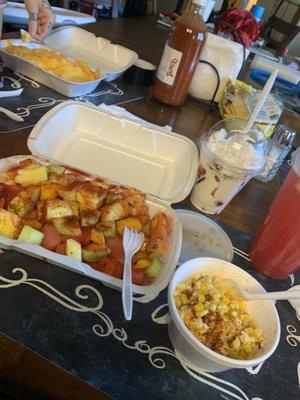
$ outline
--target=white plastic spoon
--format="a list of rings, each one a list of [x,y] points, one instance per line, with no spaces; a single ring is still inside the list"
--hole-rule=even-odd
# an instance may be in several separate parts
[[[269,292],[265,293],[252,293],[250,292],[235,281],[229,279],[227,281],[231,286],[235,287],[240,294],[246,301],[259,300],[281,300],[300,299],[300,290],[286,291]]]
[[[0,108],[0,112],[4,113],[5,114],[10,118],[15,121],[19,122],[23,122],[24,120],[24,119],[15,113],[5,108],[1,107]]]
[[[250,131],[252,126],[255,122],[258,115],[262,108],[262,107],[270,93],[279,71],[279,69],[275,69],[269,78],[264,87],[262,91],[255,107],[246,126],[244,130],[246,132]]]

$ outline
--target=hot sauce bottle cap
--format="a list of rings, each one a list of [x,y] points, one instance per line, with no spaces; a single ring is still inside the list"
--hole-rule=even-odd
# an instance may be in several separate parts
[[[208,0],[193,0],[193,3],[200,6],[205,7],[206,7]]]

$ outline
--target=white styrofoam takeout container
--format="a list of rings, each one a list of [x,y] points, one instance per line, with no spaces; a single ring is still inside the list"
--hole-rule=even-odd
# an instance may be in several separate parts
[[[223,260],[215,258],[204,257],[192,259],[180,265],[173,276],[168,289],[168,301],[171,318],[168,328],[171,341],[174,347],[188,364],[193,368],[213,372],[218,372],[234,368],[246,368],[257,365],[264,361],[271,356],[276,349],[280,338],[280,322],[278,314],[273,301],[252,301],[248,302],[248,310],[253,320],[262,330],[265,336],[265,344],[258,352],[256,356],[250,359],[244,360],[235,359],[224,356],[215,352],[200,342],[186,327],[179,314],[176,307],[173,295],[177,285],[196,273],[203,273],[213,276],[219,276],[222,280],[230,279],[238,282],[250,292],[257,293],[262,293],[266,292],[259,282],[248,273],[242,269],[235,265]]]
[[[87,82],[72,82],[63,79],[27,60],[19,56],[8,53],[5,51],[5,47],[10,43],[17,46],[22,46],[30,48],[44,48],[46,47],[35,42],[30,42],[26,43],[19,39],[15,39],[11,40],[0,40],[0,55],[5,66],[11,69],[16,73],[19,73],[28,77],[50,88],[67,97],[73,97],[85,95],[93,91],[105,77],[105,72],[100,69],[100,77],[95,80]],[[90,65],[93,70],[97,69]]]
[[[160,211],[166,212],[172,218],[172,233],[169,238],[171,250],[166,258],[161,272],[153,283],[147,286],[133,285],[133,292],[139,294],[154,294],[159,292],[167,286],[177,265],[181,248],[182,236],[182,230],[180,221],[177,215],[169,205],[173,202],[178,202],[184,199],[189,193],[196,177],[198,164],[198,151],[196,145],[186,137],[173,133],[168,133],[143,127],[140,123],[124,118],[115,117],[108,113],[101,111],[95,106],[73,101],[68,101],[58,105],[43,116],[33,129],[28,139],[28,147],[33,155],[43,161],[47,160],[78,169],[91,175],[104,178],[111,182],[136,188],[148,194],[146,200],[151,216]],[[0,236],[0,246],[7,249],[15,249],[35,257],[45,259],[49,262],[101,281],[117,289],[121,289],[123,281],[95,270],[84,263],[77,262],[68,257],[51,252],[41,247]],[[0,160],[0,171],[17,164],[18,160],[28,158],[28,156],[15,156]]]
[[[113,44],[107,39],[100,37],[97,38],[94,34],[78,27],[69,26],[67,27],[63,27],[53,30],[49,36],[44,41],[45,45],[73,59],[83,59],[94,69],[98,68],[105,73],[105,81],[111,81],[116,79],[120,76],[138,60],[138,54],[131,50],[122,46]]]
[[[54,26],[71,25],[81,25],[96,22],[96,19],[91,15],[76,11],[58,7],[51,6],[52,10],[55,15],[55,22]],[[28,25],[28,14],[26,9],[25,4],[8,1],[7,5],[4,9],[3,17],[3,21],[7,23],[11,23],[15,25]]]

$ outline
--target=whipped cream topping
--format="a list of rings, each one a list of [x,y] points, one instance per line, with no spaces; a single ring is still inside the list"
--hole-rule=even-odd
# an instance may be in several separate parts
[[[224,128],[211,134],[206,143],[207,148],[215,155],[228,164],[240,168],[252,170],[259,170],[264,166],[265,160],[265,141],[263,135],[258,132],[250,132],[250,134],[246,134],[245,132],[238,132],[230,135],[229,136]]]

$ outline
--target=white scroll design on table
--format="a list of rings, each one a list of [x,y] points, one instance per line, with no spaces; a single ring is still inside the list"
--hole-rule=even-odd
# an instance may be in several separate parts
[[[82,313],[91,313],[97,316],[100,320],[92,328],[93,332],[100,337],[106,337],[111,335],[124,346],[129,349],[137,351],[148,356],[148,360],[152,366],[158,369],[162,369],[166,367],[166,363],[162,356],[170,356],[178,360],[185,371],[198,381],[238,400],[250,400],[248,396],[236,385],[205,372],[193,369],[175,352],[169,348],[162,346],[157,346],[151,347],[144,339],[136,341],[134,344],[127,343],[129,338],[127,332],[122,328],[116,328],[108,315],[101,311],[103,304],[103,299],[99,291],[93,287],[88,285],[81,285],[75,288],[75,296],[81,300],[91,300],[90,295],[94,296],[96,301],[94,306],[86,306],[67,296],[48,283],[42,280],[33,278],[28,278],[27,272],[22,268],[18,267],[13,269],[11,273],[20,275],[15,279],[10,279],[0,275],[0,289],[6,289],[22,285],[27,285],[46,295],[64,307],[72,311]],[[156,316],[166,305],[159,307],[153,317],[162,322],[161,317]],[[256,397],[251,400],[262,400]]]
[[[300,335],[296,335],[294,334],[298,331],[297,330],[293,325],[288,325],[287,324],[286,329],[289,334],[290,335],[287,335],[286,339],[290,346],[295,347],[297,347],[300,342]],[[300,390],[300,361],[297,366],[297,372],[299,388]],[[299,320],[298,314],[297,317]]]
[[[38,104],[30,105],[26,107],[18,107],[16,110],[16,114],[17,114],[22,117],[26,117],[30,115],[32,110],[41,108],[50,107],[55,106],[53,105],[66,101],[63,99],[58,100],[48,97],[40,97],[38,100],[39,103]]]
[[[32,87],[36,89],[42,86],[36,81],[25,76],[20,73],[14,72],[15,77],[5,75],[0,77],[0,89],[4,87],[4,81],[10,81],[10,87],[14,89],[18,89],[22,87],[20,81],[24,80],[30,83]],[[23,107],[17,108],[16,113],[22,117],[26,117],[30,115],[31,110],[39,108],[49,107],[53,106],[58,103],[65,101],[66,100],[58,100],[48,97],[42,97],[38,99],[38,104],[29,105],[28,107]],[[88,102],[92,99],[100,96],[107,95],[121,96],[124,95],[124,91],[118,87],[116,83],[111,83],[107,83],[111,88],[104,90],[99,90],[101,91],[91,93],[83,96],[77,97],[73,100]],[[0,63],[0,72],[3,72],[3,63]]]
[[[113,89],[104,90],[97,92],[95,92],[75,98],[75,100],[80,101],[89,101],[93,98],[108,94],[118,96],[122,96],[124,93],[124,91],[119,88],[116,83],[108,83],[112,88]]]
[[[288,333],[288,334],[286,337],[286,339],[289,345],[293,347],[299,346],[298,345],[299,342],[300,344],[300,335],[296,335],[297,329],[292,325],[288,325],[287,324],[286,329]]]
[[[22,87],[19,81],[16,79],[12,77],[6,76],[1,76],[0,81],[0,88],[1,90],[4,86],[5,80],[10,81],[10,84],[11,88],[16,89],[20,89]]]
[[[40,88],[40,84],[34,80],[29,78],[25,76],[20,73],[18,73],[14,72],[15,75],[19,77],[19,80],[17,81],[22,82],[20,81],[24,80],[30,83],[32,87],[38,89],[36,88]]]
[[[295,282],[295,278],[294,274],[290,274],[289,277],[291,281],[291,286],[293,286]]]
[[[40,86],[40,84],[34,80],[27,77],[26,77],[20,73],[14,72],[14,75],[19,78],[18,79],[10,76],[5,75],[1,77],[0,82],[0,88],[3,88],[5,79],[6,81],[11,81],[10,85],[13,89],[17,89],[21,88],[21,83],[19,83],[23,80],[30,82],[32,87],[35,88],[39,88]],[[3,63],[0,63],[0,72],[3,72]]]
[[[234,253],[240,257],[248,261],[248,262],[252,262],[251,261],[248,254],[242,250],[235,247],[233,247]]]

